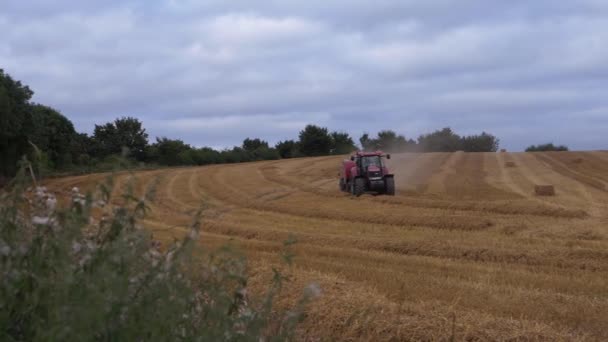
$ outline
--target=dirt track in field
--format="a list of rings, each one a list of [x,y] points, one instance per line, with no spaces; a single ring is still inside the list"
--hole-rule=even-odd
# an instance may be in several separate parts
[[[229,243],[244,250],[249,256],[254,292],[263,290],[273,267],[279,264],[282,243],[292,235],[297,239],[295,264],[288,273],[293,278],[282,303],[295,300],[307,283],[318,282],[324,293],[310,308],[310,313],[298,333],[305,338],[368,340],[447,339],[454,331],[457,339],[608,340],[608,152],[504,153],[458,153],[398,154],[388,163],[396,175],[397,197],[364,195],[356,199],[339,191],[337,176],[341,157],[312,158],[138,172],[135,186],[137,192],[155,187],[156,199],[146,223],[158,239],[168,240],[181,235],[200,205],[206,206],[201,248]],[[90,188],[106,176],[94,175],[53,180],[50,186],[64,189],[74,186]],[[533,192],[534,185],[554,184],[556,191],[555,197],[536,197]],[[117,184],[127,183],[129,174],[116,176]]]

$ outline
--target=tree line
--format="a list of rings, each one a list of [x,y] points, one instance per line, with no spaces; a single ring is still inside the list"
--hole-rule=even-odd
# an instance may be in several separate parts
[[[311,156],[338,155],[347,154],[359,148],[348,133],[330,130],[316,125],[308,125],[301,131],[296,139],[280,141],[273,146],[259,138],[245,138],[240,146],[219,150],[208,147],[195,147],[179,139],[160,137],[151,142],[142,122],[134,117],[121,117],[105,124],[95,125],[92,135],[76,132],[73,123],[54,108],[31,102],[33,91],[27,86],[13,79],[0,68],[0,176],[10,177],[16,173],[18,161],[25,155],[42,161],[38,164],[51,171],[75,170],[88,171],[102,171],[115,168],[117,164],[133,167],[139,165],[159,165],[168,166],[231,163]],[[389,152],[448,152],[460,150],[474,152],[495,152],[499,146],[499,141],[495,136],[484,132],[478,135],[460,136],[447,127],[418,137],[416,141],[404,137],[391,130],[382,130],[373,138],[367,132],[358,139],[363,150],[383,150]]]

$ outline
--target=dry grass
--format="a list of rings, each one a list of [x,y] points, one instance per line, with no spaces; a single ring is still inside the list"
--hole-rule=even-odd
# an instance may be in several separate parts
[[[228,242],[242,248],[250,257],[251,287],[262,293],[272,275],[270,269],[278,263],[282,242],[292,235],[298,240],[295,263],[289,274],[295,290],[284,293],[279,305],[286,305],[299,298],[298,288],[317,281],[323,289],[323,295],[312,307],[299,332],[303,340],[448,340],[453,333],[456,340],[607,340],[608,333],[608,193],[599,187],[607,180],[608,160],[606,152],[549,154],[467,153],[396,154],[389,162],[396,176],[398,196],[393,197],[365,195],[356,199],[338,191],[336,171],[342,156],[140,172],[136,188],[141,193],[161,176],[151,217],[147,222],[158,239],[168,241],[181,234],[191,215],[203,201],[208,207],[206,214],[207,223],[201,244],[220,245]],[[53,179],[51,186],[88,186],[100,176]],[[536,184],[559,184],[559,196],[537,197],[530,190]],[[516,168],[506,166],[506,161],[518,164]],[[123,174],[118,179],[124,183],[129,175]],[[583,163],[567,163],[582,157]]]

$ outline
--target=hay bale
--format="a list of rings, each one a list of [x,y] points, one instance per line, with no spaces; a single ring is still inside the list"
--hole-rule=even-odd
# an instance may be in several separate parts
[[[555,196],[555,189],[553,185],[535,185],[534,191],[537,196]]]
[[[515,162],[511,161],[507,161],[506,163],[505,161],[505,166],[508,167],[514,167],[516,166]]]
[[[500,149],[500,152],[503,153],[507,152],[507,150],[505,149]]]

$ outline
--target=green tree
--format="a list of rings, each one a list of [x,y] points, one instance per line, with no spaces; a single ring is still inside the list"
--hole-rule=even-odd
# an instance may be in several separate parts
[[[306,156],[314,156],[329,155],[333,143],[332,138],[328,132],[327,128],[323,128],[315,125],[307,125],[299,134],[299,149],[302,154]]]
[[[242,149],[250,154],[250,160],[271,160],[278,159],[281,157],[276,150],[272,148],[270,148],[267,142],[258,138],[253,139],[247,138],[243,142]]]
[[[462,149],[462,142],[461,137],[453,132],[451,128],[447,127],[429,134],[421,135],[418,139],[418,143],[422,150],[426,152],[452,152],[457,151]]]
[[[205,165],[219,163],[221,162],[221,157],[220,152],[208,147],[204,147],[199,149],[193,150],[193,159],[196,165]]]
[[[138,119],[130,117],[123,117],[102,125],[95,125],[93,136],[94,150],[96,156],[104,157],[108,155],[122,153],[123,149],[128,149],[129,155],[140,161],[145,160],[145,153],[148,142],[148,135]]]
[[[34,104],[32,107],[33,130],[29,138],[35,145],[47,154],[52,168],[64,168],[70,166],[78,156],[78,152],[73,149],[77,143],[75,140],[80,139],[77,134],[71,121],[54,109],[40,104]]]
[[[333,154],[346,154],[351,152],[357,149],[353,140],[348,133],[334,131],[330,135],[332,139],[332,145],[331,150]]]
[[[368,133],[364,133],[359,139],[362,149],[366,151],[370,151],[374,149],[375,149],[375,144],[372,138],[371,140]]]
[[[283,158],[293,158],[298,156],[298,145],[296,141],[292,140],[284,140],[286,141],[281,141],[276,144],[275,148],[278,152],[280,157]]]
[[[169,139],[165,137],[156,138],[156,143],[151,146],[150,158],[162,165],[174,166],[188,164],[193,164],[193,158],[188,151],[193,150],[191,146],[178,139]]]
[[[496,152],[499,147],[499,139],[492,135],[485,132],[481,132],[483,134],[477,135],[466,136],[462,138],[462,149],[467,152]]]
[[[252,157],[251,153],[247,152],[247,151],[240,147],[235,146],[233,149],[228,149],[221,151],[221,157],[223,162],[228,163],[236,163],[252,161]]]
[[[416,142],[412,140],[407,140],[403,135],[399,135],[391,130],[383,130],[378,133],[376,138],[370,138],[368,134],[366,133],[359,139],[364,149],[368,151],[381,150],[388,152],[403,152],[415,149]]]
[[[532,145],[528,147],[525,151],[528,152],[533,152],[552,151],[568,151],[569,149],[567,146],[563,145],[555,145],[552,143],[545,143],[547,144]]]
[[[34,93],[26,86],[21,84],[21,82],[13,80],[10,75],[6,74],[0,68],[0,175],[11,176],[15,174],[17,170],[17,161],[30,150],[30,146],[28,142],[28,137],[32,130],[32,123],[31,110],[29,102]]]
[[[377,148],[389,152],[403,152],[407,150],[409,146],[414,145],[416,143],[412,140],[408,141],[403,135],[397,135],[394,131],[390,130],[383,130],[378,133],[377,144],[376,142]]]
[[[269,147],[268,143],[258,138],[253,139],[247,138],[243,141],[242,148],[245,150],[251,152],[261,148],[265,148],[268,149]]]

